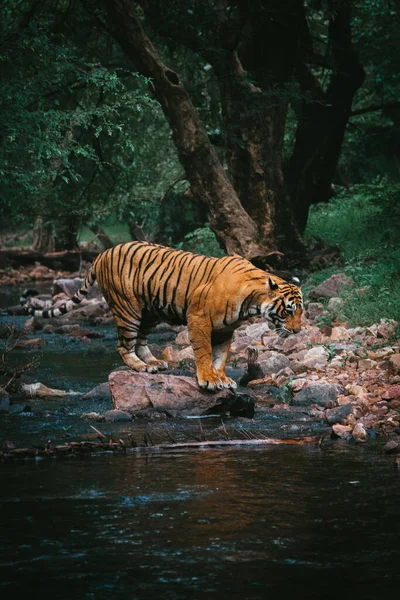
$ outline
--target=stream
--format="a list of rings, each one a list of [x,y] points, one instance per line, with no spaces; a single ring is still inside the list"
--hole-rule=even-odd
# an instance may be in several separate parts
[[[400,476],[393,468],[391,458],[377,455],[371,447],[348,447],[339,445],[325,452],[313,448],[284,446],[259,449],[214,449],[120,457],[99,456],[86,459],[1,465],[0,511],[3,534],[0,544],[0,593],[5,597],[34,592],[60,599],[126,599],[244,598],[251,600],[270,598],[346,598],[381,599],[392,593],[397,597],[400,581],[398,508],[400,501]]]
[[[347,444],[339,441],[322,449],[312,446],[272,446],[216,449],[143,451],[136,455],[116,456],[106,453],[62,459],[23,460],[0,463],[0,596],[7,597],[42,594],[62,600],[154,599],[173,600],[226,598],[252,600],[274,599],[380,599],[393,594],[397,598],[400,581],[399,525],[400,473],[393,467],[393,457],[383,454],[382,444],[372,441],[367,445]],[[115,350],[116,336],[113,327],[102,329],[106,336],[87,347],[81,341],[48,335],[34,376],[50,386],[84,392],[107,379],[107,373],[121,362]],[[83,411],[111,409],[107,402],[82,404],[81,398],[50,402],[32,401],[30,412],[0,417],[1,439],[32,443],[64,436],[68,425],[77,434],[88,430],[88,424],[79,417]],[[282,430],[282,418],[265,413],[272,433]],[[18,351],[14,360],[23,360],[34,354]]]

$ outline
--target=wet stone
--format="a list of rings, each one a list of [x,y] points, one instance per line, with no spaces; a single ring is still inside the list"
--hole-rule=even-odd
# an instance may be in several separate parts
[[[322,406],[331,407],[335,404],[338,395],[344,392],[344,388],[342,386],[335,384],[313,384],[304,388],[296,394],[291,403],[296,406],[308,406],[312,404],[317,404]]]
[[[106,421],[110,422],[125,421],[131,421],[132,419],[132,415],[125,411],[115,409],[105,412],[104,415],[103,415]]]
[[[352,404],[344,404],[346,405],[339,406],[332,409],[327,409],[325,413],[326,420],[329,425],[331,425],[345,421],[347,417],[351,414],[352,410]]]

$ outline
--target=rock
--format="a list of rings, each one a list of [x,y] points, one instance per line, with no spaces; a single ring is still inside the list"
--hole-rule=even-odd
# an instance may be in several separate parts
[[[186,327],[183,331],[179,332],[177,336],[176,337],[175,342],[177,345],[187,347],[185,346],[190,346],[190,342],[187,328]]]
[[[231,352],[236,353],[242,350],[244,350],[249,346],[255,345],[254,344],[254,339],[249,337],[249,336],[244,335],[246,336],[241,336],[235,337],[233,342],[231,346]],[[264,340],[266,339],[265,337]]]
[[[73,278],[58,278],[53,281],[52,293],[54,297],[59,294],[63,294],[70,298],[79,290],[84,278],[79,277],[75,277]],[[90,292],[90,298],[103,298],[102,294],[96,281],[92,287],[91,285]]]
[[[308,406],[312,404],[318,404],[322,406],[331,407],[335,404],[337,396],[345,391],[340,385],[334,384],[323,383],[321,384],[312,384],[304,388],[293,397],[292,404],[296,406]]]
[[[294,393],[298,392],[299,391],[310,384],[309,380],[305,378],[297,378],[299,379],[294,379],[292,382],[292,389]]]
[[[58,326],[54,329],[55,333],[60,334],[69,334],[73,331],[78,330],[80,329],[80,325],[78,323],[72,324],[67,324],[69,323]]]
[[[10,398],[8,393],[4,390],[0,390],[0,413],[9,412],[10,408]]]
[[[52,292],[53,296],[62,293],[69,297],[71,297],[79,290],[81,285],[83,281],[83,278],[77,277],[72,279],[62,278],[58,278],[53,281],[53,285]]]
[[[297,352],[307,348],[307,344],[310,343],[310,330],[301,330],[298,334],[290,336],[281,340],[281,344],[280,347],[284,353]]]
[[[172,346],[168,346],[162,351],[161,355],[163,360],[167,361],[170,367],[174,365],[179,366],[180,361],[185,361],[189,360],[194,361],[194,354],[193,350],[191,346],[189,346],[180,350],[177,349]]]
[[[332,329],[331,336],[331,341],[336,341],[349,340],[351,337],[348,331],[345,327],[337,326]]]
[[[131,421],[133,416],[129,413],[125,411],[114,409],[115,410],[110,410],[105,412],[103,416],[105,420],[109,422],[126,421]]]
[[[389,370],[392,375],[400,374],[400,354],[392,354],[389,359]]]
[[[355,426],[352,432],[352,436],[356,439],[357,442],[366,442],[368,437],[368,435],[362,423],[358,422]]]
[[[43,333],[50,334],[51,334],[55,333],[55,329],[53,325],[49,324],[48,324],[43,327]]]
[[[379,364],[377,362],[371,359],[367,358],[368,359],[363,358],[358,360],[358,369],[362,371],[363,371],[374,368]]]
[[[350,439],[351,437],[352,427],[339,424],[335,424],[332,426],[332,430],[335,435],[343,439]]]
[[[386,320],[382,318],[378,324],[377,331],[377,337],[382,339],[386,339],[391,337],[395,334],[398,323],[395,321],[390,319]]]
[[[383,448],[384,452],[390,454],[392,454],[400,452],[400,443],[394,440],[391,440],[387,442]]]
[[[194,415],[198,416],[213,413],[228,412],[232,415],[234,411],[238,409],[237,395],[226,389],[211,393],[200,389],[194,377],[178,376],[167,374],[159,374],[141,373],[126,369],[110,372],[109,379],[110,387],[114,409],[123,410],[131,414],[135,414],[140,411],[151,409],[161,412],[165,412],[172,416],[183,416]],[[254,413],[254,403],[250,400],[241,403],[248,406],[250,417],[251,405]]]
[[[352,411],[352,404],[346,404],[330,409],[326,409],[325,415],[327,423],[331,425],[345,421]]]
[[[322,346],[316,346],[307,351],[303,358],[301,362],[309,367],[313,367],[326,365],[328,363],[326,349]]]
[[[268,357],[264,359],[261,354],[259,360],[259,364],[265,377],[274,373],[276,374],[283,369],[290,368],[291,364],[290,360],[284,355],[277,352],[270,352]]]
[[[400,395],[400,385],[393,385],[388,388],[385,391],[382,397],[383,399],[388,400],[397,399]]]
[[[309,320],[313,321],[324,314],[326,312],[322,303],[318,302],[309,302],[306,308],[306,315]]]
[[[104,416],[99,414],[99,413],[93,411],[88,413],[83,413],[81,416],[82,420],[83,419],[98,421],[103,421],[105,420]]]
[[[337,297],[342,290],[346,287],[353,287],[353,280],[348,277],[344,274],[339,273],[332,276],[319,285],[309,292],[309,297],[317,299],[318,298],[328,298]]]
[[[104,383],[100,384],[92,389],[82,396],[82,400],[105,401],[111,401],[111,394],[109,381]]]
[[[262,322],[251,324],[246,327],[245,332],[246,336],[247,336],[253,340],[257,341],[261,341],[264,336],[269,332],[269,327],[266,321]]]
[[[336,296],[332,296],[334,297],[331,297],[328,303],[327,307],[329,311],[335,314],[339,313],[343,307],[345,302],[342,298]]]
[[[319,327],[321,334],[327,337],[330,337],[332,333],[332,326],[324,323]]]
[[[44,346],[46,342],[45,341],[44,339],[40,338],[33,338],[31,339],[23,340],[19,341],[15,344],[15,348],[17,348],[27,350],[38,349]]]

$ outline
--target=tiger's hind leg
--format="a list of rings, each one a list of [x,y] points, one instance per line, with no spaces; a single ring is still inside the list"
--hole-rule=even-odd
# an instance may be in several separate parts
[[[151,329],[159,322],[158,319],[154,319],[149,317],[143,317],[139,329],[135,350],[137,357],[148,366],[148,371],[155,372],[159,369],[162,370],[168,369],[168,364],[166,361],[160,360],[153,356],[147,344],[147,337]]]
[[[216,370],[224,388],[236,389],[237,385],[235,381],[226,375],[225,370],[228,356],[233,336],[233,332],[230,331],[226,332],[213,331],[211,336],[212,350],[212,359],[213,365]]]
[[[118,352],[126,365],[133,370],[141,372],[156,372],[157,368],[149,365],[137,355],[136,350],[141,323],[139,319],[128,321],[127,319],[117,316],[114,312],[114,318],[117,326],[118,334]]]

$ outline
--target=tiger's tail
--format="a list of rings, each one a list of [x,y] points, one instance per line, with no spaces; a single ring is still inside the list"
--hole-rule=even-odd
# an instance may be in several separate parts
[[[96,280],[96,261],[94,261],[91,266],[79,290],[68,300],[59,306],[57,307],[39,310],[28,306],[27,305],[29,298],[39,294],[36,290],[27,289],[22,294],[20,298],[20,302],[26,313],[39,318],[52,318],[61,316],[71,311],[76,305],[80,304],[87,295],[90,288]]]

